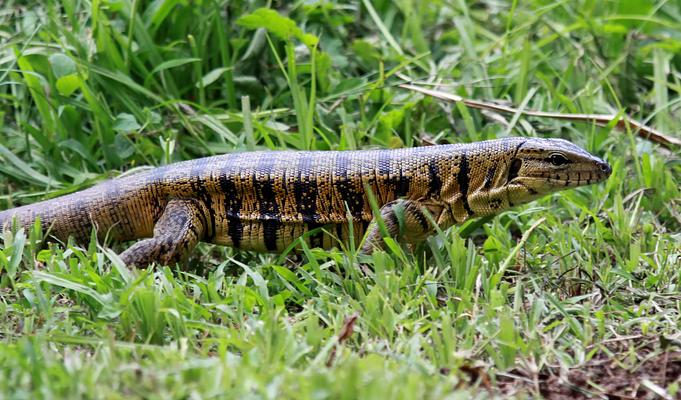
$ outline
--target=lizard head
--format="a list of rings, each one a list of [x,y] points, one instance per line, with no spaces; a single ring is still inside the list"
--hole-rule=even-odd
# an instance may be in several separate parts
[[[506,176],[505,185],[510,206],[527,202],[543,195],[568,188],[587,185],[604,181],[611,175],[611,166],[599,158],[592,155],[583,149],[563,139],[539,139],[533,138],[519,143],[513,156],[509,158],[506,164]]]
[[[606,180],[611,174],[611,166],[599,158],[592,155],[580,147],[561,139],[521,138],[511,138],[497,141],[490,141],[487,145],[479,147],[482,151],[470,160],[468,169],[480,171],[470,183],[468,202],[464,207],[468,206],[469,215],[473,214],[478,216],[495,214],[505,209],[532,201],[547,194],[574,187],[597,183]],[[499,146],[503,150],[484,151]]]

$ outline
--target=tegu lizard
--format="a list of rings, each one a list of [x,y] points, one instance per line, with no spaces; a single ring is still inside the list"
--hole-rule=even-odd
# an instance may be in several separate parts
[[[418,243],[435,231],[426,213],[443,229],[471,218],[492,215],[556,191],[603,181],[611,174],[611,168],[607,163],[566,140],[515,137],[465,144],[441,145],[403,149],[347,151],[266,151],[235,153],[182,162],[104,182],[88,189],[53,199],[0,212],[0,227],[8,228],[15,217],[19,226],[28,227],[38,218],[49,237],[64,240],[71,236],[81,243],[87,242],[94,228],[99,238],[109,237],[121,241],[142,239],[120,254],[125,264],[143,266],[153,262],[167,264],[179,261],[201,241],[261,252],[280,252],[302,237],[310,246],[329,248],[354,236],[357,242],[366,235],[361,251],[367,254],[383,246],[383,237],[374,217],[367,190],[373,193],[388,234],[405,243]],[[352,218],[353,233],[349,228]]]

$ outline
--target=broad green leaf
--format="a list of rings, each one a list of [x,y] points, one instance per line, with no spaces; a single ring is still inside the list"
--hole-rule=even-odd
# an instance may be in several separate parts
[[[132,114],[126,113],[120,113],[116,118],[113,125],[113,129],[118,132],[127,133],[139,130],[141,127]]]
[[[80,77],[76,74],[66,75],[61,77],[57,79],[56,85],[57,89],[62,96],[69,96],[78,89],[81,85],[81,81]]]
[[[131,142],[128,140],[124,132],[120,132],[122,133],[117,134],[114,140],[114,147],[118,156],[122,159],[125,159],[133,155],[135,151],[135,149]]]
[[[48,59],[55,77],[59,78],[76,73],[76,65],[74,61],[69,57],[61,53],[57,53],[51,55]]]
[[[261,8],[252,13],[241,17],[237,20],[237,24],[246,28],[253,29],[263,28],[272,34],[287,41],[296,38],[309,47],[315,46],[319,39],[314,35],[305,33],[296,25],[294,21],[281,15],[275,11],[268,8]]]

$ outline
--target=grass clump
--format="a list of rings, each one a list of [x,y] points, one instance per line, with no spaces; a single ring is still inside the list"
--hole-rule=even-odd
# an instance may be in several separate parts
[[[614,173],[606,183],[555,194],[482,223],[478,220],[438,234],[413,253],[398,248],[372,256],[373,275],[362,274],[353,251],[308,249],[294,262],[276,255],[255,255],[203,244],[184,268],[158,267],[134,271],[124,269],[114,252],[93,242],[87,249],[68,244],[41,249],[37,231],[4,235],[0,250],[0,391],[3,397],[162,398],[254,397],[259,398],[464,398],[496,396],[678,396],[680,381],[681,162],[679,149],[665,150],[609,127],[492,114],[440,102],[395,87],[403,79],[441,84],[440,88],[469,98],[509,101],[527,108],[580,113],[625,113],[678,137],[680,16],[673,4],[645,1],[577,2],[432,2],[427,8],[413,1],[298,2],[289,4],[213,0],[200,2],[127,0],[47,1],[38,4],[9,0],[0,11],[0,210],[75,191],[116,174],[214,154],[255,149],[340,149],[415,146],[423,141],[466,142],[516,135],[566,138],[611,162]]]

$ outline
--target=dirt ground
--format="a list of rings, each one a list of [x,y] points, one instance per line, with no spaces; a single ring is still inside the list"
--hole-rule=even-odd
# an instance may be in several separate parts
[[[507,374],[497,374],[498,388],[504,396],[519,395],[523,393],[548,399],[681,399],[681,343],[674,340],[637,336],[609,341],[600,345],[594,357],[582,365],[569,369],[545,368],[536,376],[529,376],[521,371],[512,371]]]

